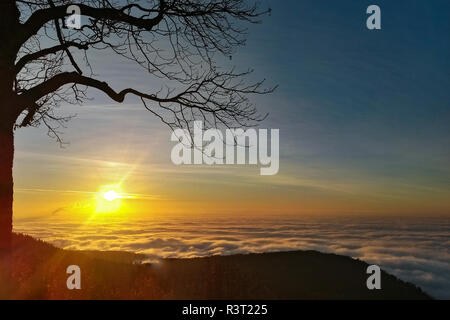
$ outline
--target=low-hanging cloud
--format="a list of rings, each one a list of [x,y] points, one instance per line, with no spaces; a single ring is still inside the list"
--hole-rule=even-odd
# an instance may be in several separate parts
[[[28,219],[15,221],[15,231],[30,234],[65,249],[90,250],[120,250],[146,254],[150,262],[163,258],[187,258],[214,255],[228,255],[241,253],[298,250],[315,250],[345,255],[379,265],[384,269],[404,280],[416,284],[436,298],[450,299],[450,220],[446,218],[438,219],[396,219],[392,218],[378,219],[347,218],[343,219],[308,218],[296,219],[239,219],[235,218],[221,219],[176,219],[118,220],[111,220],[92,223],[79,223],[52,217],[46,220]]]

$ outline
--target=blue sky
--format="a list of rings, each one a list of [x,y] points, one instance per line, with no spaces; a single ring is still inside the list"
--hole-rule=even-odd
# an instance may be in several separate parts
[[[273,10],[272,16],[264,20],[263,26],[253,27],[247,51],[257,64],[258,74],[270,74],[268,78],[280,84],[280,88],[273,97],[274,101],[266,107],[271,110],[273,122],[277,120],[292,133],[288,157],[294,161],[309,161],[359,169],[374,175],[394,176],[414,182],[438,185],[448,189],[450,182],[449,169],[450,121],[450,42],[448,36],[450,30],[449,1],[377,1],[382,13],[382,30],[370,31],[365,26],[367,6],[374,3],[366,1],[266,1]]]
[[[450,51],[448,2],[440,1],[377,1],[382,11],[382,31],[368,31],[365,26],[365,9],[370,2],[340,1],[270,1],[269,5],[273,8],[272,17],[266,19],[263,25],[252,29],[248,50],[250,56],[260,64],[256,66],[259,74],[270,74],[268,78],[281,85],[274,97],[285,100],[285,105],[269,105],[275,118],[281,118],[293,128],[311,134],[308,139],[320,139],[316,145],[329,144],[322,152],[331,158],[349,155],[353,156],[402,155],[425,157],[428,153],[436,161],[448,161],[450,106],[450,68],[448,56]]]

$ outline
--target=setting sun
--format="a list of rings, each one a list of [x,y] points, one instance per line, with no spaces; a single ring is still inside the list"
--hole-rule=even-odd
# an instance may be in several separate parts
[[[106,185],[101,187],[96,194],[95,199],[95,213],[116,213],[121,209],[123,196],[122,195],[122,191],[119,185]]]
[[[113,201],[120,198],[120,194],[113,190],[109,190],[103,194],[103,198],[108,201]]]

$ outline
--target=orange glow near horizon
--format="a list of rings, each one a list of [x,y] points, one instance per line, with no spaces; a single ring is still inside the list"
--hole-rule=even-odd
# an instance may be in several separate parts
[[[347,173],[342,179],[331,180],[310,168],[285,164],[278,175],[269,177],[260,176],[257,167],[244,167],[216,168],[199,166],[175,167],[171,164],[154,165],[149,162],[124,157],[113,160],[112,155],[108,161],[84,158],[78,162],[70,158],[54,157],[47,161],[45,166],[34,168],[34,161],[30,164],[20,161],[15,166],[14,218],[22,218],[36,216],[52,217],[66,215],[73,218],[102,219],[120,216],[143,218],[169,214],[186,216],[205,215],[214,216],[225,215],[254,216],[252,217],[287,215],[345,215],[349,214],[378,215],[420,215],[424,213],[439,215],[449,213],[449,203],[441,200],[449,193],[445,190],[423,189],[416,185],[399,185],[396,181],[376,180],[363,175],[364,181],[359,175]],[[46,178],[36,185],[34,172],[38,170]],[[77,165],[77,170],[66,170],[71,166]]]

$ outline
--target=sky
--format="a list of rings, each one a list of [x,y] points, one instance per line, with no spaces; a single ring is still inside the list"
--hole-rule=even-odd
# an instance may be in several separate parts
[[[280,129],[280,172],[274,176],[260,176],[258,166],[175,166],[170,160],[170,151],[175,144],[169,140],[171,132],[136,101],[128,98],[122,105],[112,102],[99,92],[89,91],[91,99],[80,106],[62,105],[59,111],[63,114],[78,114],[63,130],[63,139],[70,143],[63,148],[46,136],[45,128],[27,128],[16,131],[16,149],[14,169],[15,187],[14,218],[63,214],[91,214],[98,205],[97,192],[110,186],[130,196],[121,200],[121,213],[145,216],[170,213],[183,215],[220,214],[257,216],[298,215],[443,215],[450,216],[450,83],[449,1],[375,1],[381,8],[382,30],[371,31],[366,28],[366,9],[373,1],[265,1],[261,4],[272,8],[272,15],[263,17],[263,24],[250,26],[247,45],[236,52],[229,63],[245,70],[249,67],[256,69],[251,79],[267,79],[267,85],[279,85],[275,93],[252,98],[259,109],[271,115],[259,127]],[[151,88],[152,83],[147,74],[130,63],[105,54],[94,53],[91,58],[97,78],[107,80],[116,89],[133,86],[142,89]]]

